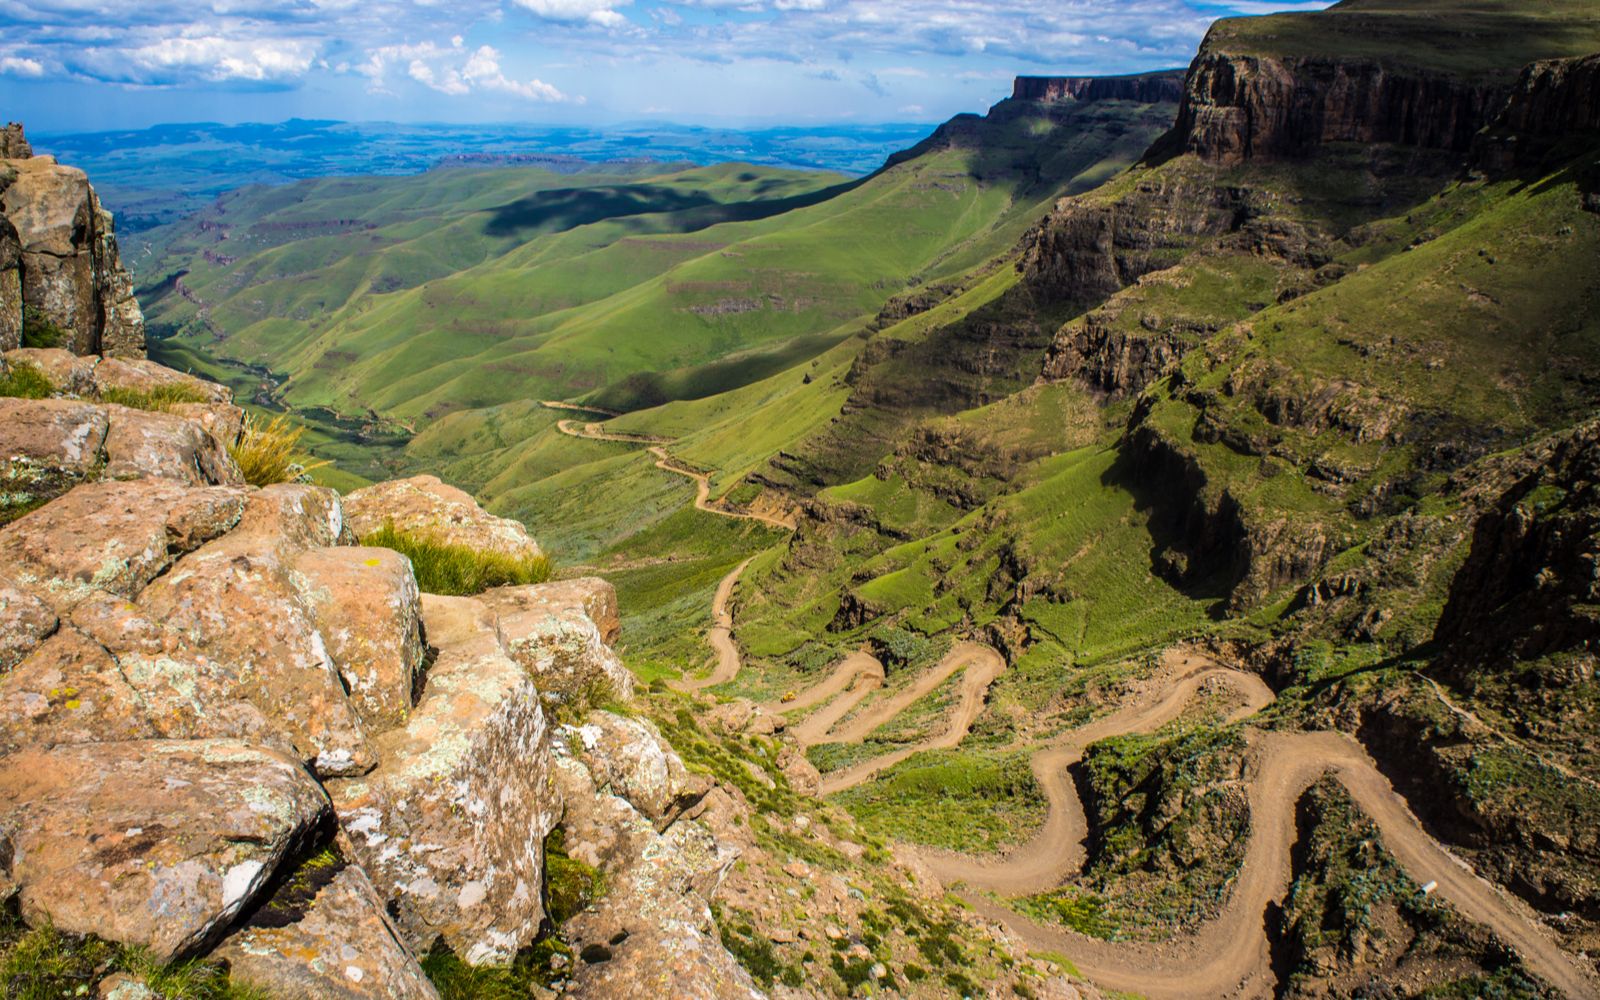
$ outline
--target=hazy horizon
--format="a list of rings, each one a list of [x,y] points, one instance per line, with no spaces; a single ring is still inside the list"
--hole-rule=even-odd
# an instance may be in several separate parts
[[[1208,27],[1220,16],[1324,8],[1328,0],[1082,0],[1044,5],[1020,0],[872,0],[462,0],[446,8],[426,0],[211,0],[205,4],[155,0],[133,9],[109,0],[10,0],[0,4],[0,76],[7,93],[5,113],[41,133],[101,131],[177,123],[273,123],[295,118],[402,124],[673,124],[743,127],[856,123],[933,123],[990,105],[1016,75],[1110,75],[1185,66]]]

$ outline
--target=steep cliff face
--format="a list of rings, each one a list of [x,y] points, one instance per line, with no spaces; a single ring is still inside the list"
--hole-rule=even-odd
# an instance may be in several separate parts
[[[1492,126],[1476,140],[1475,152],[1480,163],[1493,169],[1538,164],[1565,146],[1593,140],[1600,131],[1600,54],[1583,58],[1541,61],[1527,66]]]
[[[1209,41],[1190,70],[1173,136],[1160,148],[1165,152],[1192,153],[1213,164],[1234,165],[1248,160],[1306,157],[1323,145],[1336,142],[1393,143],[1464,152],[1505,101],[1504,87],[1416,70],[1397,69],[1374,60],[1341,60],[1318,56],[1270,57],[1237,54],[1215,48]]]
[[[84,172],[58,164],[52,156],[34,156],[20,126],[10,125],[0,140],[0,350],[20,347],[26,317],[39,329],[55,328],[65,335],[61,345],[81,354],[140,358],[144,353],[144,322],[128,275],[121,265],[111,214],[102,207]]]
[[[1116,77],[1044,77],[1020,76],[1015,80],[1013,100],[1038,102],[1122,100],[1144,103],[1179,102],[1183,96],[1184,71],[1180,70]]]

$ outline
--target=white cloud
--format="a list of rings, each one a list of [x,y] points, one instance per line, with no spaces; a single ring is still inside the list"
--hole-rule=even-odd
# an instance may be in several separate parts
[[[0,75],[8,75],[21,77],[38,78],[44,75],[44,65],[36,60],[22,57],[10,56],[0,57]]]
[[[446,47],[431,42],[385,46],[371,50],[366,61],[350,70],[369,79],[369,92],[390,93],[388,78],[391,68],[404,66],[406,77],[437,92],[452,96],[462,96],[478,90],[502,93],[530,101],[556,103],[583,100],[572,98],[556,87],[536,78],[522,82],[507,76],[501,65],[502,53],[487,44],[470,50],[461,36],[454,36]]]
[[[513,0],[517,5],[544,19],[569,22],[584,21],[605,27],[614,28],[626,23],[627,19],[616,8],[630,5],[632,0]]]

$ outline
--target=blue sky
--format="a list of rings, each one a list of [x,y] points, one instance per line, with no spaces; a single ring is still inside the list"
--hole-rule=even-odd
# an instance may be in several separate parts
[[[610,123],[656,120],[754,125],[942,120],[957,112],[981,110],[1006,92],[1014,75],[1119,73],[1184,65],[1216,17],[1326,7],[1326,2],[1162,0],[313,0],[0,0],[0,117],[20,119],[39,131],[137,127],[170,121],[276,121],[295,116],[351,120]]]

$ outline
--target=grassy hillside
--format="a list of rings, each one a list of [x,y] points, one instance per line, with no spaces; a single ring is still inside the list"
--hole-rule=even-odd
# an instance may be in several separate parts
[[[1106,102],[1011,108],[978,130],[965,129],[865,181],[729,165],[623,179],[598,173],[560,177],[527,170],[431,173],[414,178],[320,181],[232,195],[211,213],[151,237],[161,252],[145,272],[162,278],[183,271],[182,286],[155,281],[147,303],[154,328],[180,345],[233,361],[265,365],[284,376],[281,394],[290,405],[380,414],[410,422],[531,398],[586,398],[627,410],[739,388],[825,353],[898,294],[960,274],[1013,243],[1060,193],[1085,189],[1133,160],[1170,120],[1172,109]]]

